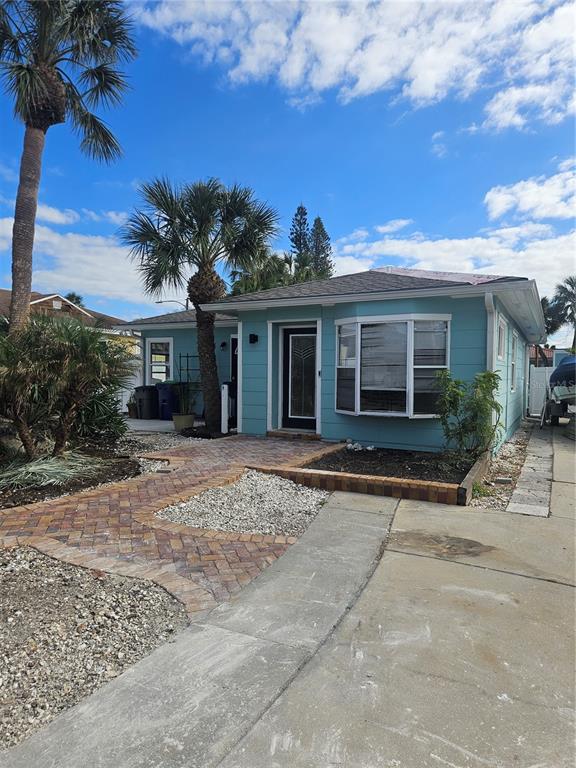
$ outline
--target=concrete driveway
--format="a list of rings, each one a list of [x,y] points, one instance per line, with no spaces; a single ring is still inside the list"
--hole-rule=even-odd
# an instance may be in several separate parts
[[[237,597],[182,633],[174,644],[162,648],[15,749],[0,755],[0,765],[12,768],[78,768],[329,768],[574,768],[574,591],[574,444],[556,436],[551,516],[547,518],[335,493],[309,530],[284,556]],[[393,514],[392,528],[383,556],[379,556]]]

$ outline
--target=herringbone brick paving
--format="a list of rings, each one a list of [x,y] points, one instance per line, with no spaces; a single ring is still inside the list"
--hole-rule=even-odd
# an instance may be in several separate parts
[[[283,554],[295,539],[290,537],[235,533],[193,528],[157,518],[153,514],[160,508],[186,499],[208,488],[238,480],[246,464],[298,466],[338,447],[306,441],[236,436],[220,440],[195,441],[184,447],[166,450],[151,456],[169,461],[172,471],[141,476],[88,491],[35,504],[7,509],[0,514],[0,544],[7,546],[18,544],[31,545],[53,557],[82,566],[119,574],[151,579],[168,590],[184,603],[190,615],[228,599]]]

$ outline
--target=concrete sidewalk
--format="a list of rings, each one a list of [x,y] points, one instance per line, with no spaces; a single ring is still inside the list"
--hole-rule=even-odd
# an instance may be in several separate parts
[[[397,502],[393,499],[358,497],[337,493],[329,499],[305,534],[270,568],[229,603],[211,612],[205,620],[194,623],[171,643],[166,644],[15,748],[0,754],[1,768],[206,768],[217,765],[284,690],[322,644],[361,592],[379,560]]]
[[[353,609],[299,676],[220,766],[226,768],[402,768],[574,768],[575,593],[574,552],[574,443],[562,443],[560,433],[554,468],[553,514],[550,519],[412,502],[400,502],[385,555]]]

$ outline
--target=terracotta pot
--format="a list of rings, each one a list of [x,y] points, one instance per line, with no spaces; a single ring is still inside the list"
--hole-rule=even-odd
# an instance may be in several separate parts
[[[188,429],[193,427],[195,418],[194,414],[179,414],[173,413],[172,417],[174,425],[176,431],[180,432],[184,429]]]

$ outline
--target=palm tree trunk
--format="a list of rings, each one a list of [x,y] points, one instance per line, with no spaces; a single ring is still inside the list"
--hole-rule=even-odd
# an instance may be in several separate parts
[[[31,430],[25,420],[19,417],[15,417],[13,422],[25,452],[28,460],[31,461],[36,457],[36,448]]]
[[[10,333],[20,329],[27,321],[30,310],[30,297],[32,281],[32,260],[35,225],[43,153],[45,142],[45,130],[26,126],[20,169],[20,175],[15,210],[12,245],[12,291],[10,311]]]
[[[214,323],[215,315],[201,310],[198,304],[194,303],[196,314],[198,342],[198,351],[201,383],[204,399],[205,419],[206,427],[209,432],[221,432],[220,389],[215,352],[214,329]]]
[[[572,348],[571,348],[574,353],[576,353],[576,324],[574,327],[574,334],[572,344]]]

